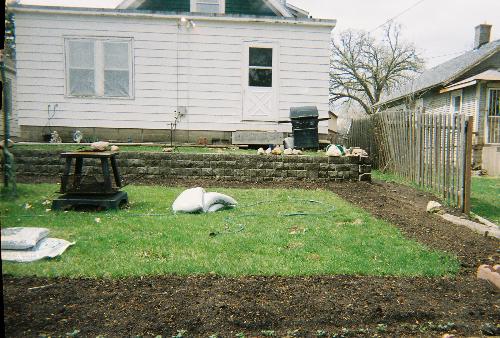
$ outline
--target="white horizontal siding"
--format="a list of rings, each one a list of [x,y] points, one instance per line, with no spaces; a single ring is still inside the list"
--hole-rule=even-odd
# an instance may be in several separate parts
[[[450,113],[450,93],[445,93],[441,94],[432,92],[423,97],[423,102],[426,113],[433,113],[437,114],[442,113]]]
[[[178,34],[177,21],[170,19],[38,14],[18,13],[16,17],[18,85],[18,108],[21,125],[43,126],[47,124],[47,106],[57,104],[56,114],[50,123],[54,126],[85,127],[150,128],[167,128],[173,117],[177,106],[187,106],[187,114],[178,125],[179,129],[202,130],[266,130],[289,131],[291,125],[266,122],[242,122],[242,56],[243,44],[250,41],[275,43],[279,45],[279,75],[279,91],[278,114],[281,119],[287,119],[290,106],[305,105],[317,105],[323,117],[328,110],[329,50],[330,33],[329,28],[282,24],[203,21],[196,21],[196,28],[191,30],[182,29]],[[66,97],[65,92],[64,37],[124,37],[133,39],[134,91],[133,99],[91,98]],[[326,127],[321,124],[321,132],[326,131]]]

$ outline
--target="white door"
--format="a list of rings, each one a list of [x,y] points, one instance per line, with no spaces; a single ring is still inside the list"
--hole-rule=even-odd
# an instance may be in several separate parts
[[[278,58],[279,52],[277,43],[256,43],[248,42],[244,44],[243,59],[243,73],[242,77],[243,95],[243,114],[242,119],[249,121],[277,121],[279,116],[278,109],[278,95],[279,81]]]

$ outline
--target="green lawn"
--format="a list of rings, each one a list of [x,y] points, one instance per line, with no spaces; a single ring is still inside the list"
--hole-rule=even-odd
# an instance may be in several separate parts
[[[2,273],[15,275],[113,277],[172,274],[201,274],[214,273],[227,276],[250,275],[318,275],[341,274],[367,275],[428,276],[454,274],[460,268],[457,259],[445,253],[431,250],[416,242],[405,239],[397,228],[372,216],[327,191],[315,190],[253,189],[209,189],[229,194],[240,202],[237,208],[212,214],[173,214],[170,209],[173,200],[184,189],[176,188],[133,186],[126,187],[131,203],[130,209],[116,212],[63,212],[45,211],[49,206],[42,203],[55,197],[56,185],[50,184],[29,185],[19,184],[20,197],[15,201],[1,201],[2,226],[41,226],[50,228],[51,236],[77,242],[57,259],[23,264],[3,263]]]
[[[500,177],[472,177],[471,198],[471,210],[472,212],[498,224],[500,224]],[[429,189],[425,189],[414,183],[405,181],[404,179],[390,173],[383,173],[377,170],[376,170],[371,173],[373,178],[385,181],[389,181],[410,186],[414,188],[423,190],[433,193]]]
[[[69,143],[63,144],[48,144],[15,144],[12,149],[19,150],[45,150],[65,151],[90,150],[90,146],[82,144],[73,144]],[[256,153],[256,150],[244,149],[240,149],[230,146],[226,148],[185,146],[180,146],[178,147],[174,147],[174,152],[183,153],[218,153],[241,154],[252,154]],[[155,144],[150,145],[119,145],[120,151],[129,152],[135,152],[139,151],[144,152],[162,152],[162,149],[166,147],[170,147],[169,145]]]
[[[500,177],[493,178],[489,177],[473,177],[472,180],[471,207],[473,212],[497,224],[500,224]]]

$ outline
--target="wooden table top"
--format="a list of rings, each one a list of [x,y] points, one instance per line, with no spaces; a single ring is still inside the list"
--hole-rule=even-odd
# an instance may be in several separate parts
[[[105,151],[80,151],[76,152],[65,152],[60,154],[60,157],[65,158],[69,157],[74,158],[109,158],[113,157],[119,154],[119,152]]]

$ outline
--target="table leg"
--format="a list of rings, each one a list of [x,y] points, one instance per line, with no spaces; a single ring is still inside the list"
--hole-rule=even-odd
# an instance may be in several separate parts
[[[116,161],[116,159],[114,156],[110,158],[111,162],[114,178],[115,182],[117,187],[120,188],[122,187],[122,183],[121,178]]]
[[[69,175],[71,171],[72,162],[72,158],[68,157],[66,158],[66,162],[63,174],[61,181],[61,193],[66,193],[67,185],[69,177]]]
[[[73,185],[74,183],[74,189],[79,190],[80,188],[82,178],[83,164],[83,158],[76,158],[75,167]]]
[[[101,162],[103,174],[105,189],[108,192],[112,190],[112,186],[110,174],[108,159],[106,158],[101,158]]]

